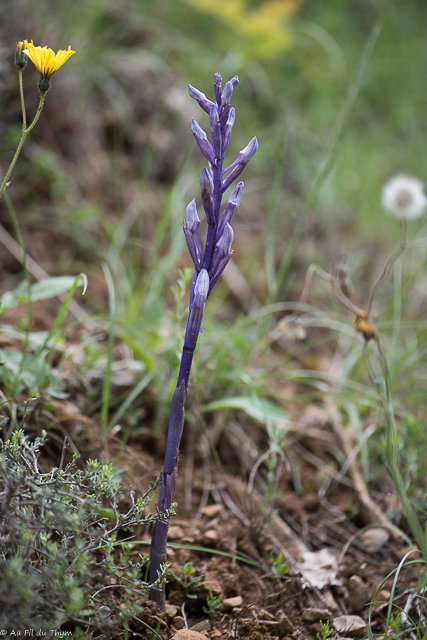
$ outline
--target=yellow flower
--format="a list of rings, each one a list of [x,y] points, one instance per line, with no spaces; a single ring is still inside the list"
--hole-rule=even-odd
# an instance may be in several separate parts
[[[39,84],[39,88],[43,92],[47,91],[50,87],[50,77],[76,52],[72,50],[70,45],[67,50],[59,50],[56,54],[51,48],[38,46],[34,46],[32,40],[23,51],[35,65],[41,76]]]

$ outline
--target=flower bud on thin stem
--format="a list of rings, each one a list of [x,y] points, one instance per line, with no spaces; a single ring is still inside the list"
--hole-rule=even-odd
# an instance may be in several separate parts
[[[223,130],[223,155],[226,151],[227,150],[232,129],[234,125],[235,119],[235,109],[231,108],[229,112],[227,120]]]
[[[230,224],[227,223],[221,236],[216,244],[213,262],[211,269],[211,275],[214,276],[218,269],[219,264],[225,257],[229,255],[234,237],[234,232]]]
[[[220,73],[215,73],[214,76],[214,89],[215,99],[218,106],[221,104],[222,88],[222,77]]]
[[[221,235],[223,231],[226,224],[231,222],[235,212],[239,206],[243,198],[244,186],[244,182],[239,182],[235,187],[229,199],[226,207],[222,215],[221,220],[218,227],[217,235]]]
[[[221,236],[216,245],[219,255],[222,259],[224,257],[230,252],[233,240],[234,240],[234,232],[230,224],[226,223],[224,230]]]
[[[194,263],[197,272],[200,271],[200,267],[203,257],[203,253],[198,230],[200,224],[200,220],[197,211],[195,199],[193,199],[186,208],[186,219],[184,223],[184,231],[189,251]]]
[[[205,156],[211,164],[215,164],[215,156],[213,148],[207,137],[206,133],[204,131],[197,122],[194,118],[192,121],[191,130],[200,149]]]
[[[198,273],[200,271],[201,263],[201,255],[199,258],[199,254],[194,235],[190,231],[185,221],[184,222],[183,229],[186,240],[188,250],[193,261],[195,269]]]
[[[216,160],[218,161],[222,159],[222,138],[220,124],[219,120],[218,111],[215,105],[211,109],[209,121],[212,134],[212,141]]]
[[[200,179],[200,183],[202,190],[201,194],[203,206],[205,211],[208,224],[214,224],[214,212],[213,205],[214,205],[212,196],[213,192],[213,181],[211,176],[207,169],[203,168]]]
[[[201,328],[206,299],[208,295],[210,282],[208,272],[204,269],[202,269],[196,281],[194,292],[194,296],[190,312],[184,343],[184,348],[191,351],[194,351]]]
[[[223,272],[230,260],[234,252],[232,250],[219,264],[215,273],[213,273],[210,282],[208,297],[212,291],[221,276]]]
[[[221,101],[221,106],[229,105],[231,100],[232,95],[235,87],[239,83],[239,79],[238,76],[236,76],[226,83],[222,92]]]
[[[192,233],[195,231],[197,231],[201,221],[200,220],[197,212],[197,208],[195,199],[193,199],[188,205],[186,209],[186,222],[188,230]]]
[[[27,64],[29,59],[27,55],[23,51],[27,46],[27,41],[25,40],[17,43],[17,46],[15,52],[15,64],[21,71]]]
[[[258,150],[258,143],[256,135],[241,152],[240,150],[238,157],[234,163],[233,163],[223,171],[223,175],[229,171],[230,171],[228,176],[223,183],[222,191],[225,191],[236,178],[241,174],[245,167]]]
[[[214,103],[208,99],[207,99],[206,95],[197,89],[189,85],[189,96],[196,100],[202,109],[208,114],[209,114]]]

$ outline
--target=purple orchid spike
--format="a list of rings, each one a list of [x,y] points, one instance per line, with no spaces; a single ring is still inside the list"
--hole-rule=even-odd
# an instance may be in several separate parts
[[[201,328],[206,301],[234,253],[231,249],[234,235],[230,222],[243,197],[243,181],[236,185],[221,216],[221,204],[224,191],[236,180],[258,149],[258,143],[256,137],[240,152],[237,159],[223,171],[223,161],[235,120],[235,110],[230,105],[233,92],[239,81],[237,75],[222,87],[222,76],[217,72],[214,76],[215,103],[211,101],[200,91],[190,85],[189,94],[209,116],[209,124],[213,139],[210,143],[205,132],[193,118],[191,128],[198,146],[208,161],[208,167],[202,170],[200,181],[202,192],[202,202],[207,221],[207,232],[204,250],[199,237],[199,220],[195,199],[187,206],[184,230],[187,246],[195,267],[191,286],[189,315],[176,388],[172,400],[165,460],[158,506],[158,511],[165,517],[155,522],[150,555],[150,582],[154,583],[158,578],[165,563],[168,526],[167,513],[174,501],[177,477],[179,449],[184,423],[184,411],[193,357],[199,335],[203,332]],[[164,611],[165,605],[165,587],[162,591],[150,590],[150,599],[159,603]]]

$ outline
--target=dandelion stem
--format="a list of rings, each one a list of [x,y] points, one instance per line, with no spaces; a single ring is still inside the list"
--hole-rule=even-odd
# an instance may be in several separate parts
[[[399,468],[399,437],[396,426],[392,396],[390,375],[386,355],[378,336],[375,341],[383,376],[382,395],[382,400],[384,408],[386,423],[386,457],[392,479],[405,513],[408,523],[417,543],[425,558],[427,558],[427,544],[426,539],[418,518],[410,501],[407,495]]]
[[[22,132],[25,132],[27,126],[26,113],[24,96],[23,83],[23,76],[22,69],[19,69],[19,82],[20,96],[22,111],[22,117],[23,121],[22,128]]]
[[[401,238],[399,244],[386,261],[383,270],[378,278],[370,288],[369,296],[366,308],[366,313],[369,315],[375,297],[379,289],[387,278],[393,265],[403,252],[405,250],[406,246],[407,228],[406,221],[402,220],[401,223]]]
[[[14,168],[24,143],[27,136],[32,130],[36,124],[39,118],[42,111],[45,97],[45,93],[42,93],[34,120],[28,128],[24,129],[24,125],[22,132],[20,140],[17,148],[11,163],[7,171],[1,186],[0,189],[0,199],[3,194],[6,188],[11,174]]]

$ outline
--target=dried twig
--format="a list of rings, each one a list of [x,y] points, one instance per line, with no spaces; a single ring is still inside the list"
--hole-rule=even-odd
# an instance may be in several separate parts
[[[368,522],[372,524],[377,522],[386,525],[394,539],[401,539],[402,535],[398,528],[394,526],[376,503],[372,500],[365,482],[357,463],[357,459],[352,454],[352,447],[347,432],[338,416],[338,411],[332,398],[327,396],[324,401],[324,403],[329,413],[331,424],[340,442],[343,451],[347,459],[350,459],[349,470],[354,483],[354,488],[358,495],[361,502],[366,510]]]

